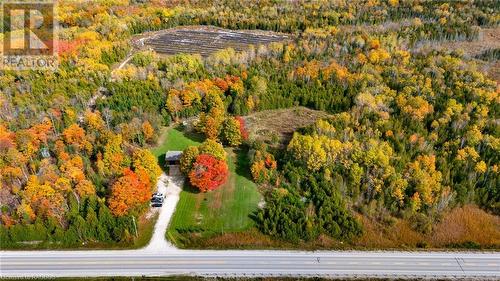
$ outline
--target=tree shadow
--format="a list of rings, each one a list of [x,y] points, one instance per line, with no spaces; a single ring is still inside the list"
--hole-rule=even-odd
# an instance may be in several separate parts
[[[165,153],[160,154],[157,158],[157,161],[159,165],[163,172],[165,172],[167,175],[169,171],[168,170],[168,166],[167,168],[165,157]]]
[[[191,140],[195,142],[201,143],[205,141],[205,137],[204,135],[199,133],[192,130],[190,131],[181,131],[186,138]]]
[[[179,124],[174,128],[183,134],[183,136],[192,141],[201,143],[205,140],[205,136],[202,134],[195,131],[194,128],[189,128],[186,126],[182,124]]]
[[[236,165],[235,170],[236,174],[245,178],[251,181],[253,181],[250,171],[251,164],[248,155],[248,147],[243,147],[243,146],[233,151],[236,153]]]
[[[199,194],[201,193],[197,188],[193,186],[189,183],[189,179],[187,177],[186,180],[183,185],[182,190],[188,193],[195,194]]]
[[[259,211],[258,209],[253,211],[247,216],[256,223],[256,227],[261,222],[258,216]]]

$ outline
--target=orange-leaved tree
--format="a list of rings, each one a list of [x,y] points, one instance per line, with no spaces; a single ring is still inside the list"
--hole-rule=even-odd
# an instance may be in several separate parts
[[[196,187],[202,192],[214,190],[221,185],[226,182],[228,175],[228,167],[226,163],[222,160],[220,160],[211,155],[206,154],[202,154],[197,157],[195,163],[193,164],[191,172],[189,174],[189,178],[192,185]]]
[[[131,211],[140,207],[150,199],[151,185],[148,173],[143,169],[137,169],[135,172],[127,168],[123,171],[123,176],[118,179],[112,186],[112,192],[109,201],[109,205],[110,209],[115,216],[122,216],[127,214]]]

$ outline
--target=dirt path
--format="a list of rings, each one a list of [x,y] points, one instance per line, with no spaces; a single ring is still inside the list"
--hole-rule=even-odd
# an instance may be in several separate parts
[[[119,70],[123,68],[132,58],[135,53],[131,53],[133,54],[128,55],[119,65],[115,70]]]

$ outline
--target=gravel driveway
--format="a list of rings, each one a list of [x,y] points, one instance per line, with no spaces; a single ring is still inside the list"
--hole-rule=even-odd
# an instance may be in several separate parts
[[[156,224],[155,224],[153,233],[150,243],[142,250],[149,252],[157,252],[174,251],[178,249],[164,238],[165,236],[168,225],[173,215],[177,204],[179,200],[180,193],[182,189],[184,178],[182,175],[167,176],[164,172],[160,177],[157,184],[157,191],[164,194],[166,196],[162,207],[159,208],[159,215]]]

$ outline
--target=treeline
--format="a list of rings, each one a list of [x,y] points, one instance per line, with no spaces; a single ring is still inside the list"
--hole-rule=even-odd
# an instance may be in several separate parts
[[[99,112],[87,111],[80,122],[74,111],[68,110],[44,121],[29,128],[12,132],[0,124],[0,164],[1,180],[0,184],[1,212],[2,246],[9,247],[21,246],[16,242],[26,242],[40,240],[74,246],[85,242],[104,243],[126,241],[131,243],[132,216],[137,218],[147,209],[152,190],[161,171],[154,156],[146,149],[139,148],[134,142],[139,134],[143,144],[154,142],[154,129],[147,121],[140,124],[134,134],[133,123],[119,128],[120,133],[110,130]]]
[[[61,225],[60,222],[53,218],[43,219],[38,217],[33,223],[21,224],[15,224],[8,228],[0,227],[0,246],[3,248],[9,248],[24,247],[28,245],[35,248],[80,247],[90,244],[103,245],[110,245],[117,243],[130,244],[133,240],[134,236],[137,236],[134,219],[130,216],[122,217],[114,217],[103,201],[96,197],[92,196],[79,201],[78,197],[70,197],[69,203],[69,209],[65,216],[66,225]],[[27,244],[21,244],[17,242],[22,242]]]
[[[273,172],[271,177],[256,172],[254,178],[276,188],[267,195],[269,204],[258,216],[259,227],[265,232],[287,239],[314,239],[318,233],[329,233],[324,229],[314,227],[313,221],[322,221],[318,205],[310,197],[321,192],[308,190],[312,175],[317,182],[327,182],[332,194],[340,193],[350,208],[382,222],[390,222],[392,216],[409,219],[418,230],[428,232],[443,211],[459,204],[474,202],[495,213],[499,213],[498,181],[499,175],[498,132],[494,119],[498,112],[498,93],[495,82],[488,79],[456,55],[436,53],[415,56],[396,47],[395,41],[389,36],[372,37],[362,34],[337,43],[337,50],[328,48],[314,50],[304,43],[292,52],[278,56],[284,63],[297,59],[295,66],[284,79],[284,74],[271,76],[267,84],[268,89],[275,87],[289,90],[278,97],[279,91],[267,91],[269,105],[276,106],[297,104],[336,113],[331,120],[321,121],[304,131],[295,134],[284,153],[277,153],[279,172]],[[252,168],[269,172],[259,159]],[[309,221],[312,233],[304,232],[307,217]],[[300,171],[297,176],[291,178],[290,169]],[[312,200],[306,217],[305,208],[307,200]],[[346,103],[331,103],[336,99],[345,99]],[[330,38],[346,38],[341,35],[329,35]],[[330,96],[325,94],[326,89],[334,89]],[[295,211],[285,214],[286,206]],[[345,225],[345,229],[357,233],[353,228]],[[323,52],[332,54],[326,61]],[[276,63],[273,68],[280,71],[280,64]],[[298,225],[293,224],[291,216],[295,217]],[[287,196],[297,193],[293,200]],[[333,219],[337,223],[346,219]],[[339,234],[329,234],[340,239]],[[300,235],[290,236],[297,231]],[[336,206],[340,211],[345,208]]]
[[[389,22],[397,22],[415,18],[432,21],[438,21],[444,18],[470,25],[493,26],[498,24],[498,17],[494,16],[498,8],[494,0],[467,2],[469,1],[400,1],[396,0],[378,1],[350,1],[346,2],[328,1],[312,1],[284,2],[277,5],[271,2],[256,5],[252,2],[237,2],[225,0],[221,1],[193,1],[193,5],[202,11],[201,13],[185,12],[194,18],[194,24],[213,25],[233,29],[263,29],[291,33],[305,30],[309,28],[321,28],[327,26],[373,24],[383,24]]]
[[[326,235],[341,240],[347,240],[360,235],[362,227],[353,217],[339,191],[341,183],[334,178],[312,173],[308,169],[293,164],[293,159],[285,158],[279,163],[285,165],[278,174],[277,169],[277,164],[272,155],[260,144],[256,144],[252,157],[253,161],[251,169],[254,180],[261,184],[269,184],[277,186],[267,193],[265,207],[258,211],[255,219],[259,228],[263,233],[294,242],[303,241],[310,241],[316,239],[321,235]]]

